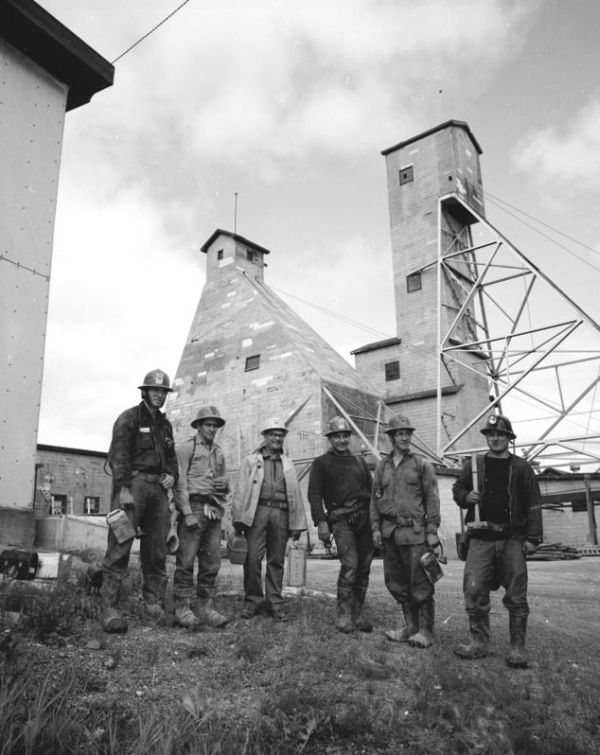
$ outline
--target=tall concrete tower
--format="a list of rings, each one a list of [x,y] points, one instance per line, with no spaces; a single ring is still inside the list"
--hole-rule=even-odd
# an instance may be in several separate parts
[[[483,408],[488,402],[486,355],[477,349],[467,356],[469,368],[459,367],[440,358],[440,336],[448,330],[465,299],[460,277],[471,280],[475,272],[472,256],[467,250],[472,246],[471,227],[477,220],[456,197],[460,198],[484,216],[482,181],[479,160],[481,149],[467,123],[451,120],[383,151],[386,161],[396,312],[396,338],[367,345],[354,351],[357,368],[382,395],[392,411],[406,413],[413,421],[422,440],[436,450],[471,416],[476,407]],[[474,340],[475,326],[471,337],[468,317],[456,341]],[[465,442],[477,445],[482,443],[476,429],[465,437]],[[438,262],[449,251],[458,253],[450,261]]]

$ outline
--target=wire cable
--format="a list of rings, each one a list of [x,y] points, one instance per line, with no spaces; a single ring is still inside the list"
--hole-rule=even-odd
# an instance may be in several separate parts
[[[146,39],[171,18],[188,3],[191,1],[189,0],[185,0],[151,29],[147,33],[142,36],[122,53],[111,62],[113,65],[136,47],[143,41]]]

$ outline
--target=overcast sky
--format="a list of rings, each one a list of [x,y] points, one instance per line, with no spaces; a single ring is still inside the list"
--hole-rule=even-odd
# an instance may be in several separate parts
[[[385,165],[381,150],[451,118],[468,121],[484,152],[481,159],[488,218],[597,318],[600,255],[545,229],[570,251],[550,243],[496,207],[499,198],[592,248],[600,249],[600,87],[599,72],[600,6],[596,0],[462,0],[218,0],[192,0],[158,30],[116,63],[115,84],[66,117],[56,223],[39,442],[104,450],[117,414],[140,399],[136,387],[149,369],[161,366],[173,379],[205,278],[202,244],[217,227],[233,230],[234,194],[238,193],[237,232],[271,250],[265,281],[272,287],[364,325],[355,327],[295,299],[283,297],[347,359],[352,348],[395,334]],[[176,0],[40,0],[41,5],[110,62],[179,5]]]

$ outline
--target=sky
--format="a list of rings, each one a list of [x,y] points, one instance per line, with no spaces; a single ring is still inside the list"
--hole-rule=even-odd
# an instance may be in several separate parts
[[[265,281],[343,356],[363,344],[394,335],[394,308],[384,149],[449,119],[467,121],[483,150],[481,161],[488,219],[597,319],[600,270],[600,88],[597,41],[600,37],[600,5],[594,0],[253,0],[191,0],[155,32],[115,63],[115,84],[66,116],[53,254],[39,443],[106,450],[115,416],[139,400],[137,388],[146,372],[158,366],[174,377],[206,276],[200,247],[216,228],[234,231],[234,206],[237,193],[236,232],[271,251]],[[40,0],[40,5],[111,62],[176,8],[178,0]],[[505,202],[562,233],[542,227],[562,248],[507,213]]]

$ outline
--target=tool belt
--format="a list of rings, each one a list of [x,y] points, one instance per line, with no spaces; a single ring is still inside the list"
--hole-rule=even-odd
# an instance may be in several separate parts
[[[136,476],[141,478],[148,482],[159,483],[161,478],[161,474],[150,473],[141,471],[134,471],[131,477]]]
[[[508,525],[500,525],[490,522],[482,522],[477,525],[470,523],[467,524],[467,533],[469,538],[482,540],[485,541],[494,541],[508,539],[510,535]]]
[[[211,503],[211,497],[206,494],[201,494],[193,493],[188,496],[190,502],[205,503]]]
[[[382,516],[387,519],[395,523],[397,526],[402,527],[410,528],[414,527],[415,522],[413,518],[399,515],[391,514],[383,514]]]
[[[350,525],[357,524],[360,520],[361,515],[368,509],[368,505],[358,505],[346,506],[342,506],[328,511],[327,517],[327,521],[332,524],[341,520],[342,519],[346,519]]]
[[[265,506],[282,510],[287,510],[288,506],[287,501],[283,501],[264,499],[259,499],[258,505]]]

